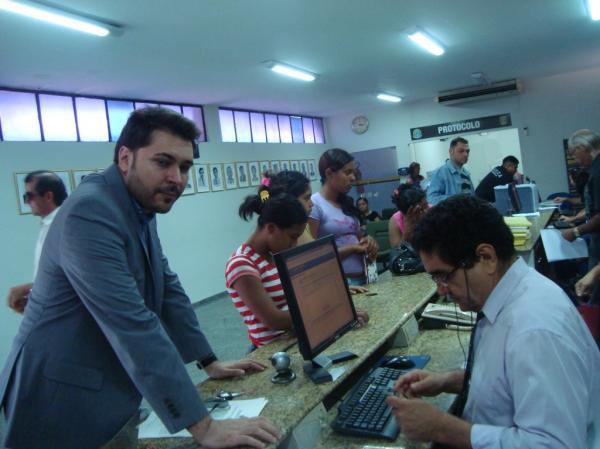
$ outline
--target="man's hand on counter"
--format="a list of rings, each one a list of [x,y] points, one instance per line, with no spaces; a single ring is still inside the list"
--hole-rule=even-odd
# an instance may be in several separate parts
[[[256,418],[249,418],[225,420],[213,420],[209,415],[199,422],[188,428],[188,430],[202,447],[208,449],[229,448],[241,446],[248,446],[259,449],[266,447],[266,445],[276,443],[281,437],[281,435],[275,426],[265,418],[260,417]]]
[[[420,399],[412,399],[394,396],[389,396],[386,401],[391,408],[399,426],[408,439],[419,441],[433,441],[451,445],[458,448],[471,448],[470,437],[471,425],[467,422],[440,410],[434,406]]]
[[[235,377],[240,377],[244,375],[248,372],[254,372],[263,371],[267,366],[257,361],[247,359],[236,361],[231,361],[227,362],[215,361],[204,368],[206,372],[211,378],[216,379]]]

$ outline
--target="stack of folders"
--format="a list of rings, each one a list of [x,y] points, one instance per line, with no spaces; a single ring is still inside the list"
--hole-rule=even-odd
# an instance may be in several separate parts
[[[504,221],[509,227],[513,235],[514,239],[514,246],[522,246],[531,237],[530,231],[531,223],[528,219],[524,217],[519,217],[514,216],[510,217],[504,217]]]

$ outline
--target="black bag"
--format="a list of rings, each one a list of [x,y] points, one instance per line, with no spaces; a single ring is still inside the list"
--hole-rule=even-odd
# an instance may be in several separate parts
[[[424,267],[418,254],[413,249],[409,243],[403,242],[402,244],[390,250],[389,261],[389,270],[395,275],[409,275],[425,271]]]

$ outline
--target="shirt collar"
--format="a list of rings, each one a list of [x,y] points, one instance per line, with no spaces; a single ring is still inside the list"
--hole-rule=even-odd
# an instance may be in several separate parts
[[[155,216],[156,214],[153,212],[148,212],[144,211],[142,207],[133,197],[134,196],[130,196],[135,211],[139,219],[141,224],[146,224],[152,220]]]
[[[451,159],[446,160],[446,164],[452,173],[460,173],[464,170],[463,167],[457,167]]]
[[[47,226],[51,224],[55,216],[60,208],[60,206],[55,209],[52,212],[41,219],[41,225],[43,226]]]
[[[503,307],[508,303],[515,288],[527,273],[529,268],[525,262],[519,257],[510,267],[500,280],[486,300],[482,309],[483,315],[493,324]]]

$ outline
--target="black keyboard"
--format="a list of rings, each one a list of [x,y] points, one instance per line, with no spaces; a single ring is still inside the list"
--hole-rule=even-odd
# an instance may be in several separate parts
[[[392,388],[395,381],[404,371],[397,369],[378,367],[367,373],[351,391],[338,408],[338,415],[331,425],[334,430],[340,433],[357,436],[395,440],[399,433],[399,428],[389,406],[385,402],[386,397],[393,394]]]

